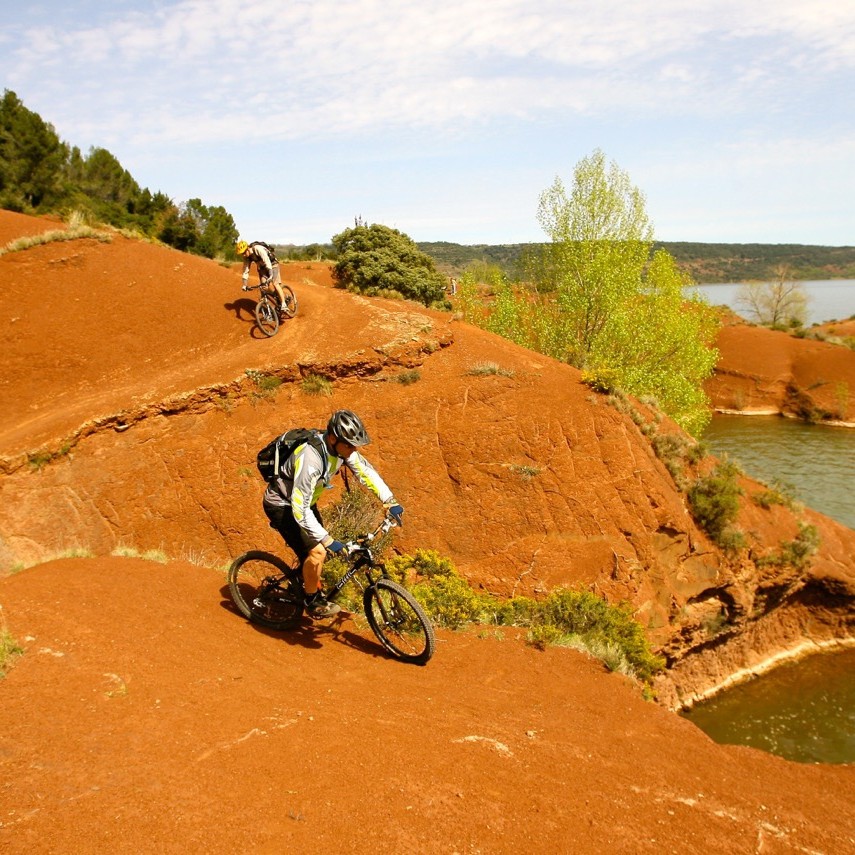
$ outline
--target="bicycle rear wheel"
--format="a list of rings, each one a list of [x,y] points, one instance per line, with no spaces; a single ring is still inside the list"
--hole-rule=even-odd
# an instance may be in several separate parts
[[[291,286],[281,285],[285,300],[282,310],[285,315],[289,318],[294,317],[297,311],[297,298]]]
[[[255,316],[257,325],[260,331],[266,336],[270,337],[276,334],[279,328],[280,322],[279,315],[271,300],[266,297],[262,297],[256,304],[255,309]]]
[[[239,611],[252,622],[276,629],[288,629],[297,625],[303,613],[304,599],[302,580],[298,571],[292,568],[277,556],[261,551],[250,551],[235,559],[228,571],[228,582],[231,596]]]
[[[386,650],[402,661],[417,664],[426,664],[434,654],[435,638],[432,624],[420,605],[408,591],[392,580],[381,578],[364,592],[363,602],[365,613],[372,630]]]

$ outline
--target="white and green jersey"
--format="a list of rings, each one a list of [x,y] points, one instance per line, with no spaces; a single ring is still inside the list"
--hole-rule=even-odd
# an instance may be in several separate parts
[[[321,458],[321,453],[310,443],[301,444],[280,466],[280,476],[270,482],[264,494],[263,502],[277,507],[290,506],[295,519],[303,530],[308,542],[313,544],[322,542],[331,537],[311,509],[326,489],[332,488],[331,481],[342,465],[346,465],[363,485],[374,493],[385,504],[395,503],[392,492],[366,458],[355,450],[345,461],[331,452],[323,439],[323,433],[318,431],[325,454],[325,459]]]

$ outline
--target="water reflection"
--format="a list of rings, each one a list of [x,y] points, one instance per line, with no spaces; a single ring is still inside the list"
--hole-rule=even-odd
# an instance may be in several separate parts
[[[752,746],[789,759],[804,762],[855,763],[855,649],[837,653],[817,655],[797,663],[782,666],[762,677],[728,690],[683,714],[717,742]]]
[[[713,454],[719,457],[726,455],[738,464],[748,475],[768,484],[779,482],[791,488],[791,492],[798,501],[850,527],[855,529],[855,429],[806,424],[800,421],[773,416],[717,416],[713,419],[703,438]]]

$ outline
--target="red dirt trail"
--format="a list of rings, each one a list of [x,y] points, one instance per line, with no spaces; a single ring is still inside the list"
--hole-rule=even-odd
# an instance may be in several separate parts
[[[287,265],[283,278],[297,289],[301,311],[273,340],[257,339],[236,271],[160,247],[116,237],[109,245],[83,239],[0,256],[0,324],[5,325],[0,383],[0,608],[0,624],[25,648],[0,681],[0,852],[7,853],[397,853],[764,853],[855,853],[855,766],[800,765],[745,747],[718,745],[687,721],[642,697],[638,685],[576,650],[528,647],[517,630],[439,631],[436,655],[424,668],[389,659],[357,616],[310,624],[290,633],[269,632],[246,623],[229,604],[223,570],[211,570],[247,547],[279,548],[260,516],[258,480],[245,471],[259,442],[288,416],[316,425],[332,407],[354,405],[374,429],[371,455],[408,507],[397,548],[436,547],[490,589],[531,593],[570,581],[643,602],[649,627],[664,635],[666,614],[699,593],[686,567],[716,578],[715,554],[690,522],[661,465],[612,408],[594,405],[572,370],[409,304],[361,299],[329,287],[329,270],[321,265]],[[828,522],[819,568],[849,585],[853,533]],[[654,543],[670,550],[672,565],[639,582],[627,572],[631,549],[641,563]],[[0,243],[45,229],[45,221],[0,211]],[[274,401],[256,392],[245,370],[275,370],[285,382]],[[336,380],[332,397],[307,397],[296,380],[317,370]],[[48,279],[63,299],[45,315],[32,309],[33,285]],[[174,556],[164,563],[109,555],[122,542]],[[97,557],[53,559],[16,572],[15,563],[42,560],[71,546],[90,547]],[[57,458],[39,470],[26,465],[27,455],[69,444]],[[470,366],[486,361],[514,368],[502,376],[474,377]],[[542,467],[533,484],[513,474],[523,463]],[[413,386],[395,382],[401,371],[417,368],[422,376]],[[678,547],[689,539],[694,550],[685,563]]]

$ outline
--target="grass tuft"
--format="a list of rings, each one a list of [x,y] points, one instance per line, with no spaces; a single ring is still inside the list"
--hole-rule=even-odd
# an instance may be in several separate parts
[[[5,677],[6,672],[16,658],[24,652],[23,648],[20,645],[12,636],[7,627],[4,614],[0,605],[0,678]]]
[[[481,362],[475,364],[468,369],[467,374],[477,376],[487,376],[494,375],[508,377],[513,377],[515,373],[513,370],[500,367],[496,362]]]
[[[321,396],[331,396],[333,391],[333,383],[329,380],[317,374],[309,374],[303,380],[301,384],[301,388],[304,393],[308,395]]]

